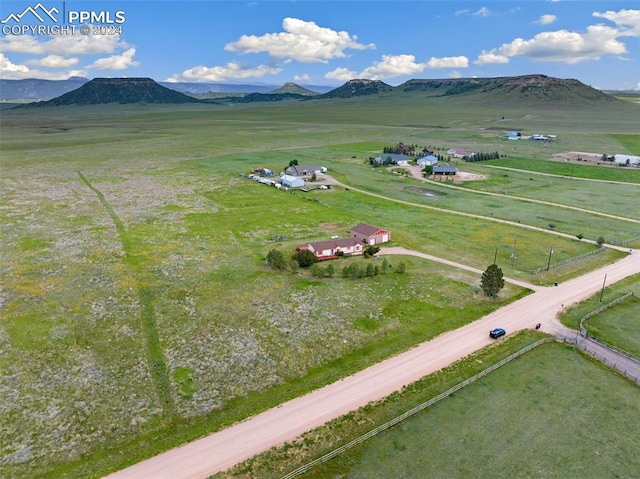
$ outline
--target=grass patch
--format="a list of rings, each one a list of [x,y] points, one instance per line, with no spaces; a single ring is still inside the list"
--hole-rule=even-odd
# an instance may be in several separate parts
[[[631,477],[640,464],[635,453],[635,430],[640,424],[637,419],[640,406],[637,387],[593,360],[564,345],[546,343],[433,406],[327,462],[312,468],[304,477],[318,478],[341,475],[349,477],[418,477],[426,470],[435,477],[505,477],[536,476],[541,473],[563,477],[609,477],[612,470],[618,477]],[[430,376],[379,403],[371,404],[305,435],[284,447],[272,450],[215,477],[254,477],[275,478],[344,443],[432,397],[499,360],[534,336],[528,332],[495,347],[487,348],[445,370]],[[580,378],[591,377],[588,385]]]
[[[597,315],[586,320],[584,326],[588,328],[589,333],[604,341],[632,354],[640,358],[640,300],[640,275],[635,275],[619,282],[605,287],[604,292],[599,292],[563,312],[560,316],[561,321],[567,326],[575,329],[579,328],[581,318],[587,314],[619,298],[627,293],[632,292],[634,296],[603,311]]]
[[[390,258],[407,263],[407,275],[388,274],[364,281],[312,279],[305,274],[279,274],[266,268],[263,257],[274,245],[291,254],[297,244],[347,234],[352,225],[365,221],[392,230],[394,243],[484,269],[496,255],[505,275],[546,284],[613,261],[620,252],[607,252],[532,278],[530,271],[545,264],[549,248],[553,247],[555,262],[593,249],[583,242],[454,214],[457,210],[486,216],[493,211],[501,218],[544,227],[548,218],[557,219],[558,229],[590,238],[611,234],[620,240],[639,235],[625,223],[507,199],[482,201],[476,193],[433,188],[442,211],[424,208],[434,201],[411,190],[418,182],[365,166],[364,155],[399,141],[431,146],[441,153],[454,146],[505,153],[501,117],[512,115],[523,129],[539,129],[541,113],[563,141],[562,149],[615,150],[620,145],[610,134],[633,134],[636,129],[626,104],[600,108],[522,111],[521,107],[482,105],[436,99],[428,105],[431,121],[424,123],[425,104],[393,96],[292,104],[216,106],[121,105],[5,110],[0,118],[2,163],[0,213],[3,226],[0,343],[0,415],[3,419],[2,475],[13,477],[96,477],[222,427],[353,372],[441,332],[470,321],[527,293],[508,284],[498,302],[478,300],[478,275],[412,258]],[[328,194],[313,192],[317,202],[260,185],[241,176],[257,165],[279,172],[292,160],[329,167],[332,176],[386,199],[335,188]],[[548,155],[533,145],[522,145],[524,156]],[[517,242],[516,259],[509,258]]]
[[[491,160],[483,163],[487,165],[499,166],[541,173],[551,174],[569,177],[604,180],[617,182],[640,183],[640,170],[627,168],[622,168],[604,167],[588,165],[581,165],[572,163],[541,160],[532,161],[530,158],[510,158],[495,160]]]

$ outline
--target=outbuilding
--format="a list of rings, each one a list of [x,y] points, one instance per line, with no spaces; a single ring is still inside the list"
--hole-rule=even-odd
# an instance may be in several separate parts
[[[292,188],[303,187],[305,183],[304,180],[295,176],[289,175],[282,175],[280,178],[280,182],[282,186],[284,186]]]
[[[367,245],[375,245],[391,241],[390,240],[390,231],[370,225],[364,223],[360,223],[351,229],[352,237],[357,238]]]
[[[432,170],[432,174],[437,175],[454,175],[458,172],[456,168],[452,166],[442,165],[435,165]]]

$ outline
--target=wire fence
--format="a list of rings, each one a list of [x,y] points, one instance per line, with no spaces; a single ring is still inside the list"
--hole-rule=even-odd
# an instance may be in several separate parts
[[[569,263],[574,262],[586,257],[596,254],[600,253],[606,250],[606,248],[601,248],[590,251],[583,253],[579,255],[568,258],[558,262],[551,263],[547,266],[543,266],[539,268],[532,270],[531,273],[535,274],[564,265]]]
[[[630,292],[600,307],[595,310],[590,312],[583,316],[580,320],[580,332],[583,337],[588,337],[588,330],[583,324],[586,320],[625,300],[630,297],[634,296],[633,292]]]
[[[566,343],[574,344],[580,349],[622,374],[633,381],[640,386],[640,376],[635,372],[630,370],[619,364],[594,348],[589,346],[588,342],[586,341],[579,342],[576,338],[565,337],[561,339]],[[627,358],[640,364],[640,360],[609,345],[600,341],[597,341],[602,347],[614,351],[616,354],[625,356]]]
[[[448,390],[433,398],[419,405],[399,416],[385,423],[344,445],[306,464],[282,477],[282,479],[291,479],[307,472],[313,467],[329,460],[351,448],[384,431],[453,394],[468,385],[483,377],[516,358],[537,347],[545,343],[555,341],[555,338],[548,337],[531,344],[505,358],[499,362],[454,386]]]

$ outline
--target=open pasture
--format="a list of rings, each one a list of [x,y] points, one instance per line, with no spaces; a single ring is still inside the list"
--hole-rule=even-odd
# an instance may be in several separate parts
[[[281,273],[268,270],[263,259],[273,247],[291,253],[297,244],[344,233],[363,220],[392,230],[394,243],[482,268],[491,263],[498,248],[498,261],[506,275],[547,284],[616,259],[618,252],[601,253],[533,278],[531,269],[544,265],[549,247],[560,260],[593,250],[591,245],[537,231],[420,208],[428,203],[411,189],[417,183],[364,165],[364,159],[379,145],[407,142],[448,144],[453,140],[481,142],[469,125],[494,114],[480,107],[456,124],[461,105],[443,115],[443,128],[417,108],[406,110],[401,123],[392,103],[373,101],[371,106],[356,102],[317,104],[222,106],[119,106],[2,110],[0,213],[2,224],[0,355],[0,401],[1,423],[0,470],[6,477],[58,476],[93,477],[203,434],[340,377],[482,315],[527,293],[509,285],[495,302],[479,296],[479,277],[413,258],[392,258],[407,263],[407,272],[354,281],[335,277],[332,281],[312,279],[305,273]],[[326,163],[337,179],[391,199],[377,198],[341,188],[308,194],[277,191],[241,177],[252,167],[265,166],[280,172],[293,158],[303,163]],[[460,192],[446,206],[487,216],[488,208],[472,193]],[[596,235],[603,228],[624,231],[614,222],[591,222],[592,218],[567,216],[566,221],[577,221],[574,234]],[[498,203],[507,217],[533,224],[539,212],[505,199]],[[567,213],[549,210],[548,217]]]
[[[470,476],[503,478],[520,477],[633,477],[640,466],[636,450],[636,431],[639,426],[640,391],[635,384],[615,374],[597,362],[561,345],[551,344],[540,346],[442,401],[333,459],[312,469],[305,477],[318,478],[338,475],[351,478],[432,477],[465,478]]]
[[[580,326],[580,319],[603,306],[629,293],[634,294],[622,302],[612,306],[586,320],[584,324],[590,334],[631,354],[640,359],[640,276],[636,275],[614,284],[608,285],[600,292],[568,309],[561,314],[560,319],[566,326],[576,329]]]
[[[640,220],[640,212],[630,208],[640,193],[640,184],[618,183],[586,180],[575,177],[571,178],[543,175],[534,172],[505,170],[482,166],[482,164],[475,163],[457,165],[462,170],[478,173],[486,176],[486,180],[465,182],[459,185],[470,190],[487,192],[524,198],[570,206],[577,208],[633,219]],[[632,229],[637,227],[637,220],[635,226],[629,225]],[[640,170],[638,170],[638,178],[640,181]],[[584,168],[578,165],[575,169]]]

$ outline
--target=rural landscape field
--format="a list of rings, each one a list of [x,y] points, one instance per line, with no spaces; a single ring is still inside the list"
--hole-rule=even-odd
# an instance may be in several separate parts
[[[547,288],[613,262],[640,248],[640,167],[555,160],[553,155],[568,152],[640,155],[640,104],[622,99],[565,95],[564,100],[489,94],[430,96],[421,91],[394,91],[350,97],[246,103],[147,104],[143,103],[2,108],[0,115],[2,257],[0,299],[0,477],[100,477],[264,411],[464,325],[532,293],[508,280],[495,299],[484,296],[477,273],[408,255],[384,255],[385,247],[397,246],[483,270],[495,262],[508,278]],[[640,392],[637,385],[566,345],[545,344],[420,416],[308,477],[413,477],[429,461],[436,477],[486,477],[499,460],[502,477],[602,477],[631,477],[640,468],[633,432],[640,429]],[[307,440],[268,453],[220,477],[278,477],[421,402],[543,336],[533,331],[511,336],[439,376],[425,379],[404,395],[344,418]],[[308,268],[271,268],[266,257],[275,249],[289,260],[299,244],[345,236],[360,222],[390,230],[391,240],[377,256],[340,258],[322,263],[336,265],[333,277],[322,277]],[[635,295],[588,321],[591,332],[628,353],[640,357],[640,276],[602,288],[605,304],[631,291]],[[473,181],[446,181],[413,177],[400,167],[372,167],[368,159],[401,142],[432,150]],[[306,191],[270,187],[247,178],[254,168],[282,171],[293,162],[326,167]],[[573,330],[580,326],[580,318],[603,304],[600,296],[564,310],[560,319]],[[447,153],[452,148],[499,154],[498,159],[468,163]],[[353,279],[342,274],[346,265],[375,266],[382,273]],[[504,132],[554,134],[554,141],[507,140]],[[511,416],[494,423],[486,418],[506,410]],[[518,433],[535,430],[541,445]],[[460,458],[455,467],[443,459],[452,454]],[[412,454],[413,449],[430,450],[428,457]],[[557,454],[563,465],[549,462]]]

